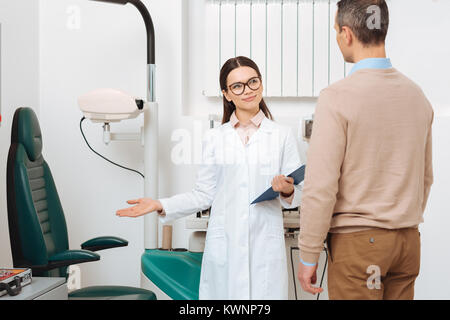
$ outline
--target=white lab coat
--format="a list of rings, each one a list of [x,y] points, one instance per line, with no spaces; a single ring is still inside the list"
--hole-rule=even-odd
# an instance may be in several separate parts
[[[230,299],[238,300],[261,299],[288,299],[288,275],[281,204],[286,208],[294,208],[300,206],[301,185],[295,186],[294,197],[290,205],[281,198],[252,205],[250,203],[269,187],[274,176],[281,174],[288,175],[302,165],[300,158],[297,141],[291,130],[264,117],[259,129],[252,135],[247,145],[243,144],[237,132],[229,122],[209,131],[203,145],[203,162],[198,171],[195,188],[189,192],[160,200],[166,213],[166,217],[159,217],[162,223],[186,216],[211,207],[211,213],[207,233],[201,271],[199,299],[203,300]]]

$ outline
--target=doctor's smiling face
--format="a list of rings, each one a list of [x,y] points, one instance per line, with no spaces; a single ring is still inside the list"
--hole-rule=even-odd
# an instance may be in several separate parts
[[[259,105],[262,99],[263,85],[260,77],[253,68],[247,66],[243,66],[237,68],[230,72],[227,78],[227,91],[223,90],[223,93],[228,102],[233,102],[237,109],[240,111],[255,113],[259,112]]]
[[[235,111],[238,119],[242,118],[246,121],[261,110],[267,118],[273,120],[273,118],[263,98],[263,88],[261,72],[255,62],[244,56],[237,56],[226,61],[221,70],[219,79],[221,88],[223,95],[223,101],[224,109],[222,123],[223,124],[229,121],[231,116]]]

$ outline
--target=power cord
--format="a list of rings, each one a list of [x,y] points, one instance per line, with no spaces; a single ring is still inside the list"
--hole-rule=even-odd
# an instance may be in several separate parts
[[[326,256],[326,258],[324,266],[322,275],[320,284],[320,288],[322,288],[322,286],[324,278],[325,272],[327,267],[328,257],[328,253],[326,248],[324,249]],[[318,301],[320,297],[320,293],[318,293],[317,299]]]
[[[145,178],[145,177],[142,173],[138,171],[118,164],[108,159],[94,150],[90,145],[85,136],[82,125],[83,121],[87,118],[83,117],[82,117],[80,121],[80,130],[83,137],[86,143],[90,150],[100,157],[114,165],[126,170],[128,170],[134,172],[138,174],[143,178]]]
[[[291,265],[292,269],[293,281],[295,297],[295,300],[298,300],[297,294],[296,283],[295,271],[294,267],[293,258],[293,251],[294,249],[298,249],[298,247],[290,247]]]
[[[295,300],[298,300],[297,293],[296,284],[296,280],[294,267],[293,258],[293,250],[299,250],[299,248],[297,247],[290,247],[291,263],[293,279],[294,289],[295,296]],[[328,254],[326,249],[324,249],[326,256],[326,258],[322,274],[320,284],[320,288],[322,288],[324,277],[327,266],[328,258]],[[320,297],[320,293],[318,293],[317,299],[318,301]]]

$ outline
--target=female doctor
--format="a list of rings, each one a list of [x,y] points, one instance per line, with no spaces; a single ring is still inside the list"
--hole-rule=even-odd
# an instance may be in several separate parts
[[[156,200],[145,198],[128,201],[133,207],[117,211],[118,216],[137,217],[157,210],[162,223],[177,219],[211,207],[211,211],[202,263],[199,294],[199,298],[211,300],[220,299],[242,300],[257,299],[288,299],[288,276],[282,212],[280,204],[286,208],[294,208],[300,206],[301,186],[293,185],[293,179],[285,177],[301,166],[297,142],[291,130],[273,122],[271,114],[262,98],[263,88],[261,74],[256,64],[247,57],[237,57],[228,60],[221,69],[220,84],[223,94],[224,111],[222,125],[209,131],[203,145],[203,161],[198,171],[196,184],[192,191],[167,198]],[[250,204],[270,186],[281,195],[276,199]]]

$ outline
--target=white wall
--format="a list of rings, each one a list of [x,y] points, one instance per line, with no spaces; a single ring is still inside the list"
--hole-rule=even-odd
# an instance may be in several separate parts
[[[391,24],[388,40],[388,51],[394,65],[421,86],[433,106],[435,113],[435,121],[433,127],[433,160],[435,180],[424,216],[425,223],[420,226],[422,243],[421,270],[416,283],[416,299],[450,299],[450,277],[446,271],[450,268],[450,254],[446,242],[450,220],[448,213],[450,209],[448,200],[450,157],[448,149],[450,138],[450,134],[448,130],[450,122],[450,102],[448,77],[450,70],[450,43],[447,36],[450,31],[450,21],[447,15],[450,9],[450,2],[443,0],[398,0],[390,2]]]
[[[39,22],[39,1],[31,0],[1,0],[0,5],[1,43],[1,91],[1,106],[2,122],[0,128],[0,267],[12,267],[8,228],[6,194],[6,175],[7,157],[10,143],[12,118],[17,107],[31,107],[39,114]]]
[[[37,81],[31,81],[28,73],[37,74],[37,53],[33,63],[27,58],[18,59],[32,39],[36,48],[39,28],[40,42],[40,116],[44,139],[44,153],[53,171],[65,211],[69,230],[71,248],[78,248],[81,242],[98,235],[118,235],[130,240],[130,247],[100,252],[103,259],[99,262],[81,265],[83,286],[95,284],[118,284],[139,286],[140,255],[143,251],[143,219],[121,220],[114,215],[117,209],[125,206],[125,200],[142,196],[143,184],[139,176],[112,166],[90,152],[85,145],[78,128],[81,115],[76,102],[79,95],[98,87],[120,88],[137,96],[145,97],[145,29],[138,12],[131,6],[120,6],[96,3],[84,0],[41,0],[40,5],[40,24],[30,31],[28,41],[16,42],[12,40],[24,27],[23,20],[29,28],[37,18],[22,19],[14,25],[14,33],[10,33],[10,43],[18,49],[10,53],[11,65],[5,65],[7,55],[3,44],[3,115],[8,119],[6,106],[24,103],[37,104]],[[450,267],[450,257],[445,245],[446,234],[449,224],[447,195],[449,182],[448,176],[450,154],[446,151],[450,137],[448,133],[450,102],[448,95],[448,81],[450,46],[445,37],[450,29],[450,22],[444,14],[450,10],[450,2],[443,0],[390,0],[391,24],[388,40],[388,51],[394,65],[421,86],[435,108],[434,147],[435,183],[425,215],[425,223],[422,227],[422,268],[416,287],[416,299],[449,299],[448,287],[450,279],[443,271]],[[221,100],[202,97],[204,51],[201,40],[202,30],[201,19],[197,14],[198,0],[144,1],[152,14],[156,31],[157,97],[160,107],[160,196],[164,197],[189,190],[193,186],[195,175],[195,165],[189,164],[175,166],[171,160],[171,150],[175,143],[170,140],[174,130],[185,129],[194,134],[194,129],[201,123],[206,130],[208,113],[221,113]],[[101,126],[85,122],[86,135],[96,149],[119,163],[143,170],[143,152],[139,144],[114,142],[107,148],[101,143]],[[267,102],[277,121],[296,128],[300,118],[313,112],[315,100],[271,99]],[[188,232],[184,230],[184,221],[178,221],[174,223],[175,230],[174,247],[187,247]],[[112,126],[112,130],[121,132],[137,130],[141,119]],[[9,130],[5,122],[0,129],[1,148],[7,152]],[[6,221],[6,206],[3,199],[0,220],[3,232]],[[24,79],[31,82],[25,90],[25,97],[16,89],[24,85]],[[8,1],[17,8],[26,1]],[[9,254],[9,248],[2,248],[1,259]],[[2,243],[8,242],[7,234],[0,232]],[[32,8],[35,2],[29,0],[27,8]],[[8,75],[16,84],[5,81]],[[11,13],[7,19],[13,23],[19,18],[11,19]],[[0,193],[5,200],[4,184]],[[28,75],[24,77],[16,75],[26,71]],[[302,155],[305,156],[306,147],[303,143]],[[0,163],[5,167],[6,159]],[[5,101],[8,94],[11,100]]]

